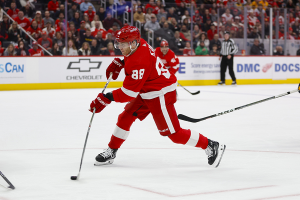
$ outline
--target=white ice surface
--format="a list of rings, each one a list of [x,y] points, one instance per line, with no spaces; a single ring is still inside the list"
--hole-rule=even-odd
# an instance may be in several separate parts
[[[80,178],[76,181],[71,181],[70,176],[77,175],[84,142],[91,114],[87,109],[92,101],[102,89],[76,89],[70,90],[6,91],[0,91],[0,169],[15,186],[15,190],[6,189],[7,184],[0,177],[0,200],[83,200],[97,199],[127,200],[191,199],[253,200],[258,199],[300,199],[300,94],[296,93],[201,122],[197,123],[181,122],[182,127],[196,130],[210,138],[226,144],[227,148],[219,168],[211,168],[207,163],[207,159],[203,150],[175,144],[168,139],[160,136],[151,116],[142,122],[138,121],[133,124],[130,135],[119,151],[113,165],[97,167],[93,166],[95,156],[107,147],[119,113],[121,113],[125,104],[112,103],[101,114],[96,114],[91,128]],[[212,86],[187,87],[190,91],[202,90],[199,95],[193,96],[178,87],[179,101],[175,104],[177,112],[196,118],[203,117],[296,89],[298,84],[287,84],[285,85],[264,85]]]

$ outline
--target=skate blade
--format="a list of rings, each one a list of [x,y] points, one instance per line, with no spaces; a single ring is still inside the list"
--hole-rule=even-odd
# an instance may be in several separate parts
[[[226,148],[226,145],[222,144],[224,145],[220,145],[218,149],[218,155],[214,163],[213,164],[213,165],[216,169],[218,167],[220,163]]]
[[[114,159],[104,162],[101,162],[95,161],[94,166],[108,165],[113,163],[114,161]]]

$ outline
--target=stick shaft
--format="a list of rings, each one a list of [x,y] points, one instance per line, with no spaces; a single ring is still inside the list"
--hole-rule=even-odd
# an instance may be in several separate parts
[[[14,185],[6,178],[4,174],[0,171],[0,174],[5,181],[9,184],[9,188],[14,189],[15,189]]]
[[[177,116],[179,117],[178,118],[186,121],[195,122],[203,121],[207,119],[212,118],[229,113],[233,112],[234,111],[238,110],[254,105],[264,102],[281,97],[288,95],[292,93],[298,92],[299,90],[300,89],[296,89],[276,96],[274,96],[261,100],[251,103],[232,109],[222,112],[212,115],[202,118],[198,119],[194,119],[181,114]]]
[[[189,93],[193,95],[199,94],[201,92],[199,91],[193,93],[188,90],[183,86],[179,83],[177,82],[179,86],[180,86]]]
[[[87,142],[90,130],[94,116],[96,110],[94,107],[93,112],[89,125],[87,132],[87,133],[83,149],[81,160],[78,174],[77,178],[79,178],[80,173],[82,166],[82,164],[85,152]],[[112,73],[111,73],[109,78],[105,85],[103,90],[102,93],[104,93],[104,92],[112,78]]]

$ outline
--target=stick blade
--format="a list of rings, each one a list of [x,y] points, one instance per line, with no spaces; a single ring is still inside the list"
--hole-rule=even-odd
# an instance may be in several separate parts
[[[76,176],[71,176],[71,180],[77,180],[78,177]]]
[[[199,121],[196,119],[191,118],[182,114],[179,114],[178,117],[178,119],[186,121],[195,123]]]
[[[200,91],[198,91],[190,94],[195,95],[196,95],[200,93]]]

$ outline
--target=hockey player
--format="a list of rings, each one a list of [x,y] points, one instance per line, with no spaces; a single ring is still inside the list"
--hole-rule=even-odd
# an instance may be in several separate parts
[[[107,149],[105,150],[96,157],[95,165],[109,164],[113,163],[118,150],[129,135],[131,125],[136,119],[143,120],[151,113],[158,129],[161,135],[169,137],[174,143],[186,145],[204,149],[208,157],[208,164],[217,167],[220,162],[226,146],[214,141],[208,139],[198,132],[181,128],[179,122],[174,105],[176,101],[176,79],[175,75],[167,70],[162,63],[159,57],[156,57],[153,49],[146,41],[140,38],[139,30],[133,26],[125,26],[116,34],[115,47],[121,51],[124,56],[124,61],[116,57],[106,70],[106,76],[109,77],[110,73],[114,73],[112,77],[115,81],[123,67],[126,75],[122,87],[105,94],[99,93],[97,97],[90,105],[90,111],[93,112],[94,107],[96,114],[100,112],[113,101],[120,103],[128,102],[125,107],[123,112],[119,115],[118,120]]]
[[[173,51],[169,49],[169,45],[167,40],[162,40],[160,44],[160,47],[157,47],[155,50],[155,55],[160,58],[165,67],[173,74],[174,74],[178,71],[179,67],[179,60]]]

